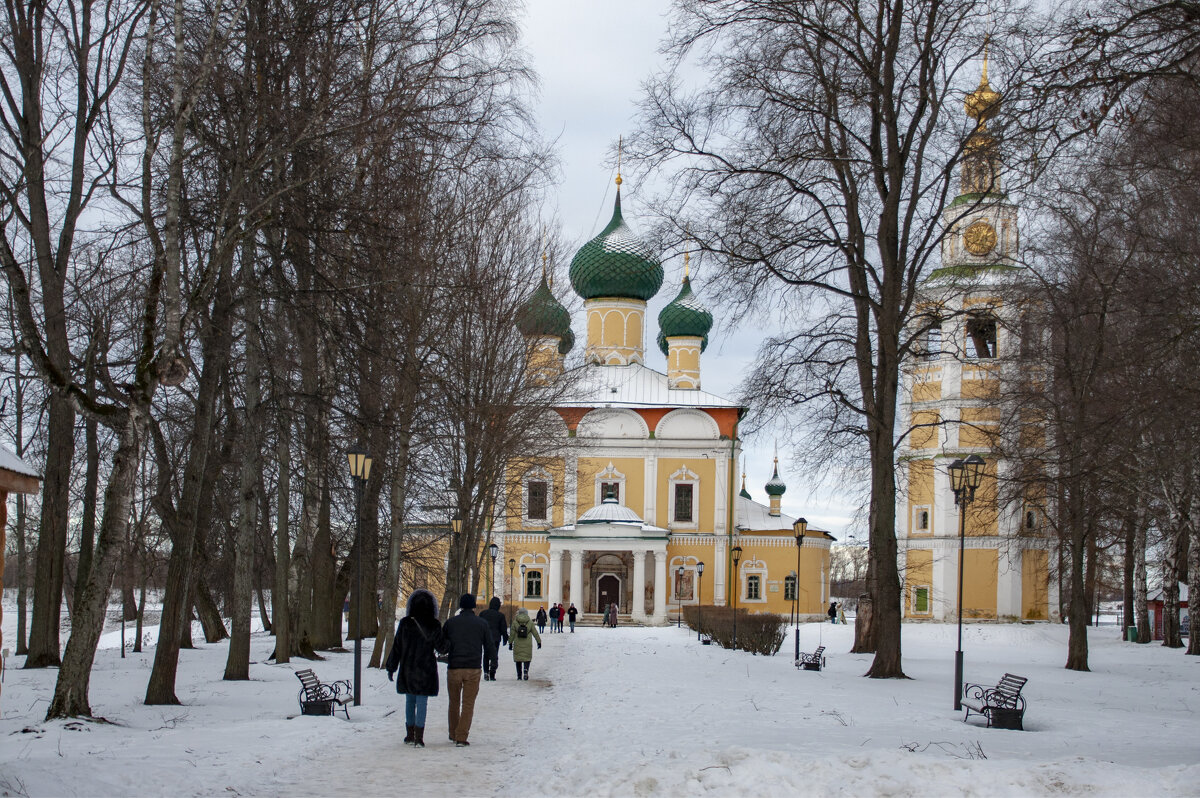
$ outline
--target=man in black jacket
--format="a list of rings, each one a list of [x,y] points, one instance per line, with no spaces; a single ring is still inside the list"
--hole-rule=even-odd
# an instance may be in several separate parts
[[[468,593],[461,596],[459,603],[459,614],[449,619],[443,626],[443,634],[448,655],[447,683],[449,698],[448,721],[449,737],[459,747],[469,746],[468,737],[484,664],[488,664],[492,634],[486,622],[474,614],[476,603],[475,597]]]
[[[501,644],[508,645],[508,626],[506,618],[500,610],[502,602],[498,597],[493,597],[489,603],[489,608],[480,613],[479,617],[486,622],[491,633],[489,648],[490,659],[485,664],[483,678],[494,682],[498,663],[498,651]]]

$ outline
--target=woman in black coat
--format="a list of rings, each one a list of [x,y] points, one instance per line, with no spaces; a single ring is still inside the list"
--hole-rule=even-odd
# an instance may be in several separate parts
[[[424,589],[414,591],[409,597],[406,617],[399,622],[391,651],[386,664],[389,681],[396,674],[396,692],[406,694],[406,736],[403,742],[424,748],[423,734],[425,723],[428,697],[438,695],[439,685],[436,650],[442,647],[443,634],[441,625],[437,618],[437,603],[432,593]]]

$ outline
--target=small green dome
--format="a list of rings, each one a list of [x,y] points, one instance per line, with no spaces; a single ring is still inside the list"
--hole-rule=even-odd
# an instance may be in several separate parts
[[[660,331],[657,340],[659,348],[665,355],[669,352],[666,338],[680,336],[701,337],[701,353],[706,349],[708,341],[707,335],[713,324],[713,316],[699,301],[691,289],[690,279],[685,276],[681,290],[674,300],[665,306],[658,317]]]
[[[653,297],[661,287],[664,277],[663,268],[646,243],[636,236],[624,221],[621,213],[620,194],[618,189],[612,218],[604,229],[577,252],[572,261],[569,274],[572,285],[577,293],[585,299],[601,297],[614,297],[647,300]]]
[[[541,284],[519,310],[516,324],[519,331],[526,337],[551,336],[560,338],[559,350],[560,354],[566,354],[573,346],[575,337],[571,329],[570,316],[567,310],[556,300],[548,284],[544,274]]]
[[[773,475],[771,479],[765,486],[765,492],[770,496],[782,496],[786,491],[786,484],[779,478],[777,461],[776,459]]]

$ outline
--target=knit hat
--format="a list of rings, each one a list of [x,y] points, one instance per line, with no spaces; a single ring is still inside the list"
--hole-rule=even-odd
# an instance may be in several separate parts
[[[459,608],[462,609],[473,610],[476,606],[476,601],[474,596],[469,593],[464,593],[459,600]]]

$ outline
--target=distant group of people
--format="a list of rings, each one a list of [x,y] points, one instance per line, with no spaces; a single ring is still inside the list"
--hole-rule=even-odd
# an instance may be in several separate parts
[[[501,599],[493,596],[487,610],[475,615],[476,599],[471,593],[460,596],[458,612],[443,624],[439,622],[437,600],[428,590],[418,589],[408,599],[406,615],[398,624],[392,648],[386,663],[388,678],[395,681],[397,692],[405,695],[405,744],[424,748],[428,699],[439,694],[438,661],[447,663],[446,682],[449,695],[448,724],[449,739],[458,747],[468,746],[475,704],[481,681],[495,681],[500,645],[507,645],[512,652],[518,679],[528,681],[534,646],[542,648],[541,636],[527,610],[521,607],[509,624],[501,610]],[[576,613],[574,605],[563,613],[570,618],[573,632]]]
[[[571,633],[574,633],[578,611],[573,602],[569,608],[565,608],[561,603],[552,604],[548,614],[544,607],[539,607],[535,619],[540,632],[544,632],[548,621],[552,632],[564,633],[564,620],[569,620]]]
[[[846,624],[846,620],[843,608],[836,602],[831,602],[827,611],[827,615],[833,625],[838,623]]]
[[[604,611],[604,626],[611,628],[615,628],[617,626],[618,618],[618,606],[615,602],[609,604],[607,608]]]

